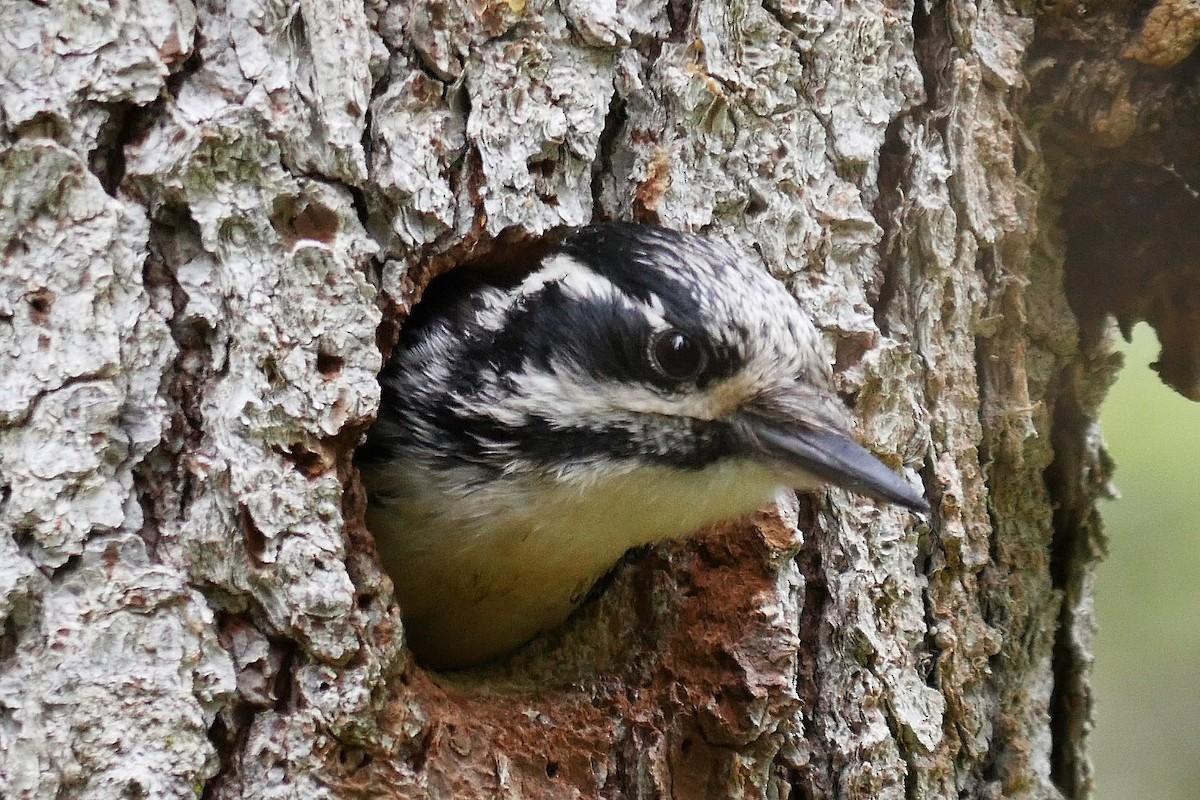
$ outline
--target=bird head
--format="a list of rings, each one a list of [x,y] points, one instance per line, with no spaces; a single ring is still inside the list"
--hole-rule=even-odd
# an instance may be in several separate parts
[[[698,472],[720,463],[743,463],[794,489],[830,485],[923,512],[929,508],[922,496],[853,439],[847,413],[832,387],[828,351],[812,323],[782,284],[726,246],[706,238],[645,226],[604,222],[575,231],[528,276],[504,287],[482,286],[456,295],[451,306],[410,322],[401,345],[404,351],[384,375],[385,405],[410,408],[392,427],[428,449],[443,448],[457,461],[501,475],[542,474],[558,478],[636,469],[640,465]],[[387,440],[388,419],[381,418],[378,438]]]

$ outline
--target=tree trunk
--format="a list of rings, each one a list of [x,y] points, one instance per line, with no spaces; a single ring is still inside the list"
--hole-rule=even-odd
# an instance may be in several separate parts
[[[1110,471],[1095,427],[1096,409],[1116,369],[1106,319],[1152,319],[1164,337],[1164,378],[1185,393],[1196,386],[1196,226],[1146,203],[1198,185],[1194,92],[1180,70],[1200,32],[1188,3],[859,2],[677,0],[467,0],[40,3],[0,0],[0,548],[0,797],[413,798],[777,798],[1088,797],[1088,756],[1091,572],[1102,545],[1094,504]],[[863,442],[921,480],[936,509],[927,523],[839,492],[806,497],[696,538],[630,555],[570,623],[499,665],[456,674],[426,672],[407,655],[398,611],[362,520],[364,498],[350,459],[378,404],[376,374],[406,312],[430,278],[460,263],[520,263],[544,234],[600,218],[622,218],[710,233],[748,252],[795,291],[835,349],[839,391],[855,406]],[[1097,238],[1132,217],[1133,232]]]

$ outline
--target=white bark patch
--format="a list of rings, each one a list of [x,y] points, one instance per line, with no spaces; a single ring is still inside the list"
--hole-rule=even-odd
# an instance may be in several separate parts
[[[176,120],[166,121],[130,159],[130,169],[157,208],[185,207],[199,238],[175,267],[188,302],[178,323],[202,321],[211,328],[210,347],[194,354],[214,369],[196,402],[204,424],[199,451],[186,458],[195,488],[183,521],[173,521],[161,547],[165,557],[189,571],[195,581],[217,584],[229,593],[255,598],[273,629],[298,637],[320,658],[342,661],[359,646],[348,617],[353,607],[353,588],[346,570],[340,505],[343,488],[333,468],[336,456],[323,441],[375,412],[381,358],[374,338],[379,316],[360,267],[375,249],[363,232],[347,193],[322,183],[295,179],[279,166],[280,150],[254,126],[252,115],[237,112],[223,123],[196,128]]]
[[[181,86],[176,106],[187,121],[197,125],[237,110],[256,114],[278,144],[283,161],[298,172],[315,173],[359,186],[366,178],[366,163],[361,141],[372,83],[372,67],[380,68],[384,56],[381,43],[368,26],[362,4],[344,0],[290,3],[252,0],[230,3],[209,0],[199,3],[198,25],[204,33],[198,51],[204,67]]]
[[[41,611],[26,632],[27,643],[5,665],[0,677],[0,705],[8,719],[0,736],[0,793],[7,797],[190,797],[196,786],[215,773],[219,763],[206,733],[219,707],[229,700],[234,677],[227,657],[216,641],[212,613],[197,593],[186,586],[176,571],[148,563],[143,540],[129,533],[90,539],[78,567],[45,588]]]
[[[437,236],[453,228],[458,201],[454,193],[452,178],[462,170],[461,160],[466,147],[465,116],[448,102],[450,91],[421,72],[414,72],[390,86],[373,104],[371,133],[374,144],[373,179],[377,187],[396,209],[388,223],[401,243],[407,246],[418,246],[434,241]]]
[[[43,115],[55,121],[54,136],[80,154],[93,150],[113,103],[150,104],[160,93],[170,72],[190,55],[196,20],[194,8],[189,1],[134,0],[109,3],[42,3],[6,2],[0,5],[0,108],[8,126],[17,127]]]
[[[665,0],[562,0],[559,4],[568,22],[589,45],[601,47],[606,46],[628,46],[635,35],[664,36],[669,32]]]
[[[592,168],[613,90],[614,70],[611,55],[578,46],[565,37],[565,23],[560,15],[548,12],[543,20],[544,29],[535,29],[519,39],[490,41],[476,53],[467,86],[471,102],[466,134],[478,152],[486,182],[480,191],[489,231],[495,234],[516,224],[538,232],[558,225],[580,225],[590,221],[592,213],[591,180]]]
[[[0,733],[0,796],[184,796],[218,766],[206,730],[232,688],[232,672],[216,642],[210,610],[177,571],[150,563],[138,532],[144,520],[134,489],[134,470],[159,441],[166,422],[166,403],[158,395],[164,371],[176,352],[163,319],[152,308],[141,279],[148,225],[140,209],[110,198],[80,160],[65,148],[43,140],[18,143],[0,156],[0,251],[5,253],[0,288],[0,472],[6,502],[0,503],[0,622],[11,654],[0,668],[0,706],[7,721]]]
[[[16,146],[0,157],[0,250],[6,254],[0,281],[0,409],[0,471],[10,496],[0,508],[0,521],[26,543],[25,550],[36,566],[56,568],[81,551],[84,541],[93,530],[115,530],[123,525],[133,483],[132,469],[158,440],[165,421],[165,403],[157,396],[159,380],[174,350],[162,319],[150,309],[141,281],[147,223],[139,210],[108,197],[77,157],[58,145],[44,142]]]

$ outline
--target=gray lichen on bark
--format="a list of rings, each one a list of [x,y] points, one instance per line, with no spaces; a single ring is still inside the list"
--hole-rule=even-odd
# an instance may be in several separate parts
[[[1103,341],[1082,355],[1063,286],[1064,243],[1055,222],[1056,190],[1023,107],[1035,18],[1009,3],[585,0],[166,3],[54,7],[0,0],[0,358],[5,378],[0,390],[0,793],[6,796],[303,797],[1048,797],[1085,796],[1091,565],[1099,547],[1093,503],[1108,476],[1093,418],[1114,367]],[[717,235],[752,255],[796,292],[834,347],[838,388],[855,409],[866,445],[925,486],[937,509],[929,524],[833,492],[630,558],[579,616],[503,665],[453,677],[428,673],[406,657],[397,611],[361,521],[363,498],[349,457],[379,403],[376,374],[399,321],[431,277],[463,261],[493,266],[557,230],[599,218],[629,218]]]

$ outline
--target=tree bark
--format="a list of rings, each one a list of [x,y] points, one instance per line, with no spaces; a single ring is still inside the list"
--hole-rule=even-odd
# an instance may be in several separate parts
[[[1089,796],[1091,572],[1103,546],[1094,504],[1110,473],[1094,420],[1116,367],[1107,317],[1154,320],[1164,338],[1164,378],[1186,393],[1195,374],[1195,270],[1192,226],[1180,212],[1169,253],[1133,248],[1134,232],[1099,247],[1096,221],[1128,218],[1107,165],[1118,163],[1149,198],[1200,184],[1193,142],[1195,98],[1180,77],[1200,30],[1186,3],[1059,4],[667,0],[434,0],[40,3],[0,0],[0,686],[0,795],[5,797],[1046,798]],[[837,380],[869,448],[923,482],[936,509],[927,523],[839,492],[803,497],[697,537],[630,555],[568,625],[497,665],[452,675],[426,672],[407,655],[398,610],[362,520],[364,499],[350,458],[378,405],[377,373],[405,314],[430,279],[462,262],[518,268],[546,235],[605,217],[710,233],[749,253],[794,290],[835,349]],[[1159,243],[1155,213],[1135,234]]]

